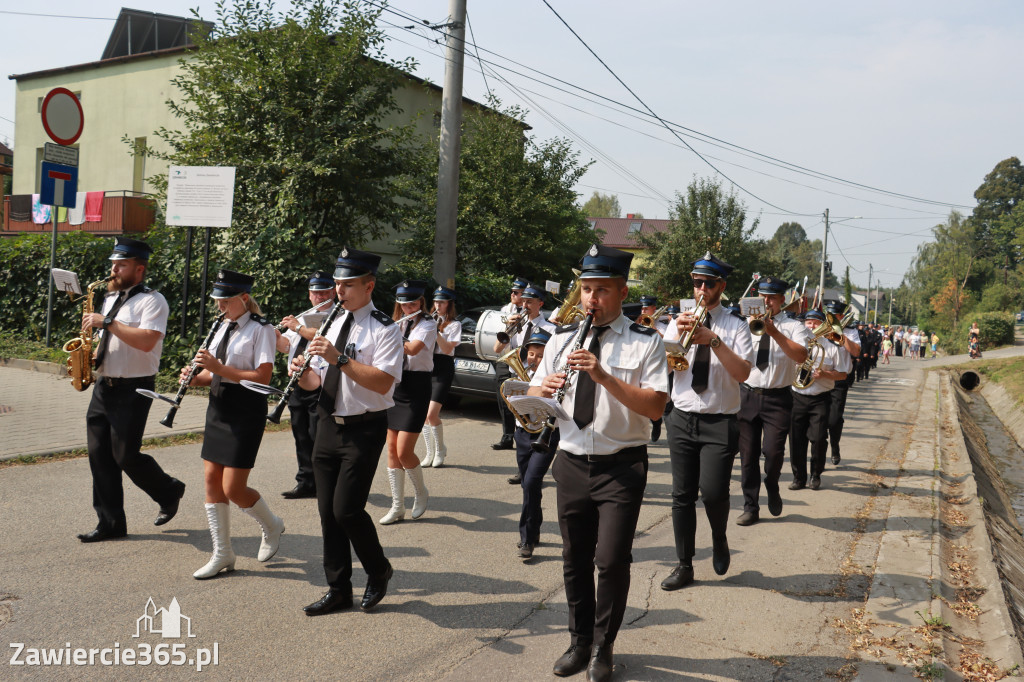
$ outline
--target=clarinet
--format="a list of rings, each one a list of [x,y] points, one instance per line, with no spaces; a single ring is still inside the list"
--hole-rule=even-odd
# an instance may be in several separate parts
[[[313,356],[307,353],[302,366],[297,372],[293,373],[287,385],[281,398],[276,406],[266,417],[269,422],[276,424],[280,423],[283,412],[300,378],[308,368]],[[314,339],[325,334],[337,316],[343,309],[342,301],[338,301],[331,310],[315,334]]]
[[[551,439],[556,422],[552,415],[547,421],[533,446],[545,454],[551,453]],[[576,375],[579,371],[568,367],[568,356],[559,372],[565,372],[565,380],[562,386],[556,390],[554,398],[560,405],[563,401],[566,393]],[[593,311],[588,311],[579,329],[577,338],[569,353],[582,349],[593,322],[594,316]]]
[[[184,380],[180,382],[179,388],[174,399],[174,404],[169,409],[165,417],[159,423],[171,429],[176,414],[185,395],[191,383],[201,369],[194,359]],[[200,347],[197,351],[207,350],[211,342],[223,321],[226,314],[222,312],[216,318],[207,336]]]

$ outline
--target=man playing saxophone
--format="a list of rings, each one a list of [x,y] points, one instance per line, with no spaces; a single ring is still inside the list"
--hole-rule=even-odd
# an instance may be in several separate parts
[[[123,504],[122,471],[160,506],[154,525],[163,525],[175,516],[186,485],[165,473],[153,458],[139,451],[152,400],[136,393],[136,388],[154,389],[168,316],[168,304],[161,294],[146,287],[143,283],[152,249],[142,241],[118,236],[111,259],[112,278],[100,312],[83,314],[82,331],[103,330],[94,357],[96,380],[86,418],[89,459],[93,482],[93,505],[98,516],[96,529],[77,536],[84,544],[127,536],[127,527]]]
[[[570,647],[554,664],[555,675],[571,676],[587,668],[588,681],[605,682],[611,679],[613,667],[612,648],[625,612],[630,581],[631,549],[647,479],[650,420],[661,416],[667,397],[667,364],[662,338],[651,328],[631,323],[622,313],[622,304],[628,294],[627,280],[633,254],[594,244],[583,258],[581,271],[581,307],[589,315],[584,323],[559,327],[548,344],[540,367],[531,382],[530,395],[551,397],[564,388],[562,407],[570,419],[557,421],[561,437],[553,469],[557,493],[557,512],[563,543],[563,576],[569,612]],[[588,326],[590,335],[575,339]]]

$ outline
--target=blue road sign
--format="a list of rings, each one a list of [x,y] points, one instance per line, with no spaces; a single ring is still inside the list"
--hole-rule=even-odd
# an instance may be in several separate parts
[[[42,162],[41,171],[40,204],[76,208],[76,198],[78,174],[78,168],[49,162]]]

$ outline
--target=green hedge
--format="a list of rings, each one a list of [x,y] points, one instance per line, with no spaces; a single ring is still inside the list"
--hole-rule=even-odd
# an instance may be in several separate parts
[[[959,323],[953,335],[948,339],[943,340],[939,343],[947,352],[958,354],[967,353],[969,332],[973,322],[977,322],[979,326],[982,350],[1013,344],[1014,340],[1014,321],[1012,313],[998,312],[973,313]]]

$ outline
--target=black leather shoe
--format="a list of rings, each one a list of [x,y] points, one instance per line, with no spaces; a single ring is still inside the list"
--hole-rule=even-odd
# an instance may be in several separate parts
[[[800,490],[805,488],[806,486],[805,482],[796,480],[795,480],[788,486],[789,490]]]
[[[660,440],[661,430],[661,422],[659,421],[653,423],[651,436],[650,441],[652,443],[656,443]]]
[[[520,485],[522,481],[521,477],[518,473],[513,476],[508,478],[507,482],[512,485]]]
[[[176,497],[171,503],[160,507],[158,515],[154,522],[154,526],[160,526],[169,522],[176,514],[178,510],[180,501],[183,497],[185,490],[185,484],[179,480],[174,479],[174,486],[176,489],[175,493]]]
[[[298,483],[293,489],[281,493],[282,496],[287,499],[293,499],[316,498],[316,491],[314,486],[306,486]]]
[[[503,435],[499,442],[491,445],[492,450],[511,450],[515,449],[514,441],[512,437]]]
[[[83,543],[91,543],[114,539],[122,538],[127,536],[126,530],[113,530],[101,528],[97,528],[87,533],[79,534],[76,537]]]
[[[381,575],[373,577],[368,577],[367,583],[361,603],[361,609],[364,611],[369,611],[383,599],[387,592],[388,584],[394,573],[393,567],[389,566],[385,573]]]
[[[755,511],[744,511],[738,518],[736,522],[738,526],[750,526],[756,524],[759,520],[759,512]]]
[[[769,511],[773,517],[781,515],[783,508],[783,501],[778,489],[771,491],[772,490],[767,491],[768,505]]]
[[[666,591],[673,591],[686,586],[692,583],[694,579],[694,572],[691,564],[686,566],[680,564],[675,567],[667,578],[662,581],[661,588]]]
[[[597,647],[594,651],[587,670],[587,678],[588,682],[610,682],[612,677],[613,665],[612,644]]]
[[[723,537],[719,540],[713,539],[713,569],[717,575],[725,575],[729,569],[731,558],[727,538]]]
[[[522,559],[524,563],[532,559],[533,555],[534,547],[533,543],[523,543],[521,542],[517,545],[518,549],[518,556]]]
[[[555,663],[553,669],[553,673],[558,676],[565,677],[574,675],[588,667],[587,666],[591,655],[592,644],[588,643],[580,643],[572,644],[567,650]]]
[[[821,480],[820,476],[812,476],[810,479],[809,488],[812,490],[816,490],[820,489],[821,485]]]
[[[332,588],[319,600],[302,608],[307,616],[318,616],[340,610],[351,608],[353,604],[353,600],[351,590],[346,591]]]
[[[838,466],[841,461],[841,456],[838,447],[834,446],[833,445],[832,450],[831,460],[834,465]]]

